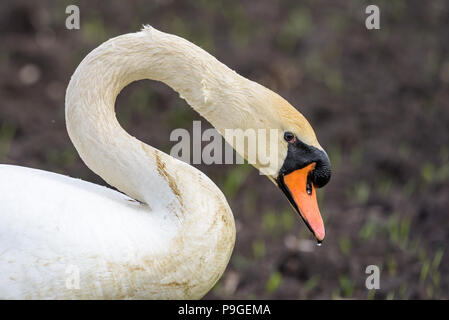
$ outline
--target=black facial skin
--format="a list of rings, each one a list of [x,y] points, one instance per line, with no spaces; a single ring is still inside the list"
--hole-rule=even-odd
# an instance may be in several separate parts
[[[320,188],[327,184],[331,177],[331,168],[330,161],[326,153],[314,147],[301,142],[297,138],[290,140],[289,136],[285,138],[288,142],[288,149],[287,156],[276,180],[279,187],[287,197],[289,201],[296,211],[298,212],[308,228],[313,234],[313,231],[307,221],[305,220],[293,198],[288,188],[284,182],[284,176],[296,170],[301,169],[314,162],[316,163],[315,169],[308,175],[308,184],[303,188],[310,188],[309,183],[313,183],[316,188]]]
[[[281,169],[278,177],[278,181],[281,176],[284,176],[298,169],[301,169],[314,162],[317,164],[311,175],[311,180],[316,188],[320,188],[327,184],[331,177],[331,167],[329,158],[325,152],[302,142],[298,139],[293,142],[289,142],[287,156]]]

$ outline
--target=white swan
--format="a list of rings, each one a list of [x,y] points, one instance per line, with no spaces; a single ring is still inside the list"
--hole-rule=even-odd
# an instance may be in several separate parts
[[[88,167],[123,193],[66,176],[18,166],[0,165],[0,298],[9,299],[23,298],[34,299],[151,298],[156,299],[199,298],[206,294],[221,276],[229,260],[235,242],[235,227],[232,213],[223,194],[209,178],[196,169],[132,137],[122,129],[115,117],[114,106],[116,97],[123,87],[138,79],[152,79],[162,81],[171,87],[220,132],[227,128],[277,129],[280,133],[278,161],[269,164],[277,173],[268,175],[285,193],[319,241],[324,238],[324,228],[316,203],[314,187],[323,186],[331,178],[328,158],[316,140],[313,130],[303,116],[278,95],[258,84],[242,77],[193,44],[179,37],[146,26],[141,32],[119,36],[104,43],[89,54],[81,63],[72,77],[66,93],[66,118],[68,133],[79,154]]]

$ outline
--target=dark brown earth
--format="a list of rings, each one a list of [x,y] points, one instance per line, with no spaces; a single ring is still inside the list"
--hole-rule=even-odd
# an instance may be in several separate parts
[[[0,162],[49,170],[105,184],[82,163],[67,135],[64,120],[64,93],[71,75],[83,57],[102,42],[114,36],[139,30],[143,24],[149,24],[161,30],[182,36],[207,50],[239,73],[276,91],[298,108],[312,124],[323,147],[327,150],[333,165],[333,176],[330,183],[319,192],[320,207],[325,220],[327,237],[321,248],[315,245],[310,233],[275,186],[249,166],[227,165],[199,166],[224,192],[234,213],[238,229],[236,246],[226,273],[206,298],[231,298],[318,299],[322,298],[389,299],[449,299],[449,255],[447,251],[449,211],[449,1],[311,1],[207,1],[91,1],[77,1],[81,12],[81,30],[65,29],[65,9],[72,1],[3,1],[0,10]],[[171,89],[160,83],[141,81],[126,87],[117,100],[118,120],[132,135],[167,152],[174,143],[169,141],[170,130],[181,127],[191,130],[193,120],[202,120],[203,129],[210,126],[188,107]],[[381,11],[381,30],[365,29],[365,9],[368,4],[377,4]],[[365,268],[372,264],[381,267],[380,290],[374,291],[365,289]]]

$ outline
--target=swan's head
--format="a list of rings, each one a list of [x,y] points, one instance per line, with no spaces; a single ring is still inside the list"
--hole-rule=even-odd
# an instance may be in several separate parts
[[[266,175],[278,186],[287,197],[294,209],[301,217],[319,242],[323,241],[325,234],[324,224],[318,206],[316,195],[316,188],[320,188],[327,184],[331,177],[331,167],[329,157],[318,142],[313,129],[303,115],[277,94],[265,101],[271,105],[260,113],[271,128],[278,128],[277,149],[278,157]],[[260,167],[261,172],[265,171]]]

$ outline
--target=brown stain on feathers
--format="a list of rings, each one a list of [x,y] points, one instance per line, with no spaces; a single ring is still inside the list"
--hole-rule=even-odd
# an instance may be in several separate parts
[[[167,182],[168,183],[170,188],[178,199],[181,205],[183,207],[183,203],[181,193],[173,176],[169,174],[166,170],[165,165],[162,161],[158,153],[159,152],[155,152],[155,156],[157,168],[159,175],[163,177]]]
[[[223,195],[216,186],[209,184],[208,180],[198,179],[197,172],[183,171],[186,181],[195,181],[201,191],[212,196],[207,200],[216,204],[209,209],[205,219],[209,221],[200,234],[193,234],[181,232],[171,240],[167,255],[149,255],[138,262],[122,262],[118,264],[108,265],[108,271],[118,280],[126,275],[125,286],[120,282],[108,296],[121,295],[128,298],[201,298],[219,279],[223,273],[233,249],[235,240],[235,227],[232,213]],[[142,148],[149,157],[153,158],[156,166],[157,174],[165,180],[178,200],[181,207],[181,213],[193,213],[184,216],[182,220],[182,230],[189,230],[199,221],[195,217],[199,208],[191,208],[190,203],[183,200],[196,196],[196,192],[192,194],[189,189],[184,196],[182,186],[178,184],[176,172],[171,171],[170,163],[164,162],[164,154],[142,143]],[[173,202],[166,208],[178,217],[180,213],[179,207]],[[191,265],[187,269],[180,273],[180,265]],[[200,239],[216,239],[211,243]],[[143,290],[146,296],[140,295]],[[210,235],[218,235],[217,239]],[[197,254],[203,250],[204,254]],[[196,259],[191,260],[194,255]],[[212,257],[209,252],[213,252]],[[202,243],[206,245],[197,245]]]

